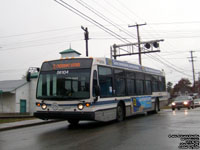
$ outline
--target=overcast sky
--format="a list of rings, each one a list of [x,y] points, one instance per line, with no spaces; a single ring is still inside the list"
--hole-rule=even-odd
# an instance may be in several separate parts
[[[89,56],[96,57],[110,57],[110,46],[114,44],[124,44],[123,42],[113,37],[93,24],[55,2],[54,0],[0,0],[0,17],[1,21],[0,26],[0,80],[11,80],[20,79],[25,73],[29,67],[41,67],[42,61],[61,58],[59,52],[69,48],[71,43],[71,47],[81,53],[85,57],[85,48],[84,33],[80,26],[88,27],[89,33]],[[121,0],[83,0],[91,10],[95,10],[116,26],[112,25],[96,15],[81,5],[84,2],[80,0],[64,0],[68,4],[72,6],[102,25],[123,37],[132,42],[137,42],[136,28],[128,28],[128,25],[147,23],[147,25],[140,27],[140,31],[141,41],[164,39],[160,44],[161,53],[153,53],[150,55],[142,55],[142,65],[158,69],[164,69],[166,74],[166,80],[176,83],[183,77],[188,78],[192,82],[192,68],[189,59],[191,50],[196,51],[192,54],[195,56],[195,69],[196,73],[200,72],[199,66],[200,64],[200,17],[199,0]],[[138,63],[138,56],[131,56],[127,57],[121,57],[117,59]],[[198,74],[196,74],[196,81],[198,78]]]

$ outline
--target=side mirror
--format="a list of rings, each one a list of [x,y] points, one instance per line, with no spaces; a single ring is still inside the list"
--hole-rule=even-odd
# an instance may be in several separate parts
[[[94,102],[98,101],[98,96],[100,96],[100,87],[99,86],[95,86],[94,88],[95,92],[95,96],[96,96],[94,100]]]
[[[40,72],[40,68],[37,68],[37,71]]]
[[[100,96],[100,87],[99,86],[95,86],[95,94],[96,96]]]
[[[28,71],[26,75],[26,79],[29,83],[31,79],[31,73],[29,72]]]

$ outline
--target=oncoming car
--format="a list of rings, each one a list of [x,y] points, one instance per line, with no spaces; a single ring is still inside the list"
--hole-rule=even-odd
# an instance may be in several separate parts
[[[176,107],[179,111],[181,107],[182,108],[186,108],[191,109],[189,108],[194,108],[194,102],[192,97],[190,96],[179,96],[175,98],[174,103],[173,101],[171,106],[173,111],[174,110],[175,110]]]
[[[194,99],[194,106],[196,107],[200,107],[200,98],[196,99]]]

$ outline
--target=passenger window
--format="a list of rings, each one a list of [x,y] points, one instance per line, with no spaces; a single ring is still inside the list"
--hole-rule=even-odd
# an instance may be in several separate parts
[[[136,91],[137,95],[143,95],[144,93],[144,84],[143,80],[136,80]]]
[[[133,79],[127,79],[127,91],[128,95],[135,95],[135,80]]]
[[[125,92],[125,80],[124,71],[119,69],[114,69],[115,83],[115,88],[117,97],[118,96],[122,96],[126,95]]]
[[[145,83],[145,88],[146,86],[145,90],[146,88],[146,94],[150,95],[151,93],[152,95],[151,85],[151,81],[146,80]]]
[[[113,94],[112,74],[112,69],[107,67],[102,67],[101,65],[98,69],[99,74],[99,78],[100,92],[101,92],[100,95],[102,97],[111,97]]]

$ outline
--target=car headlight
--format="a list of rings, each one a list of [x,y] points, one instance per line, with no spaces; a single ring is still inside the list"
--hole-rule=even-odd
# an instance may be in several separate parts
[[[172,106],[175,106],[177,104],[174,102],[172,102]]]
[[[84,106],[84,105],[80,103],[80,104],[77,105],[77,106],[79,110],[83,110]]]
[[[44,103],[43,104],[42,102],[41,107],[44,111],[47,107],[48,106]]]
[[[183,104],[185,105],[188,105],[188,102],[186,101],[185,100]]]

